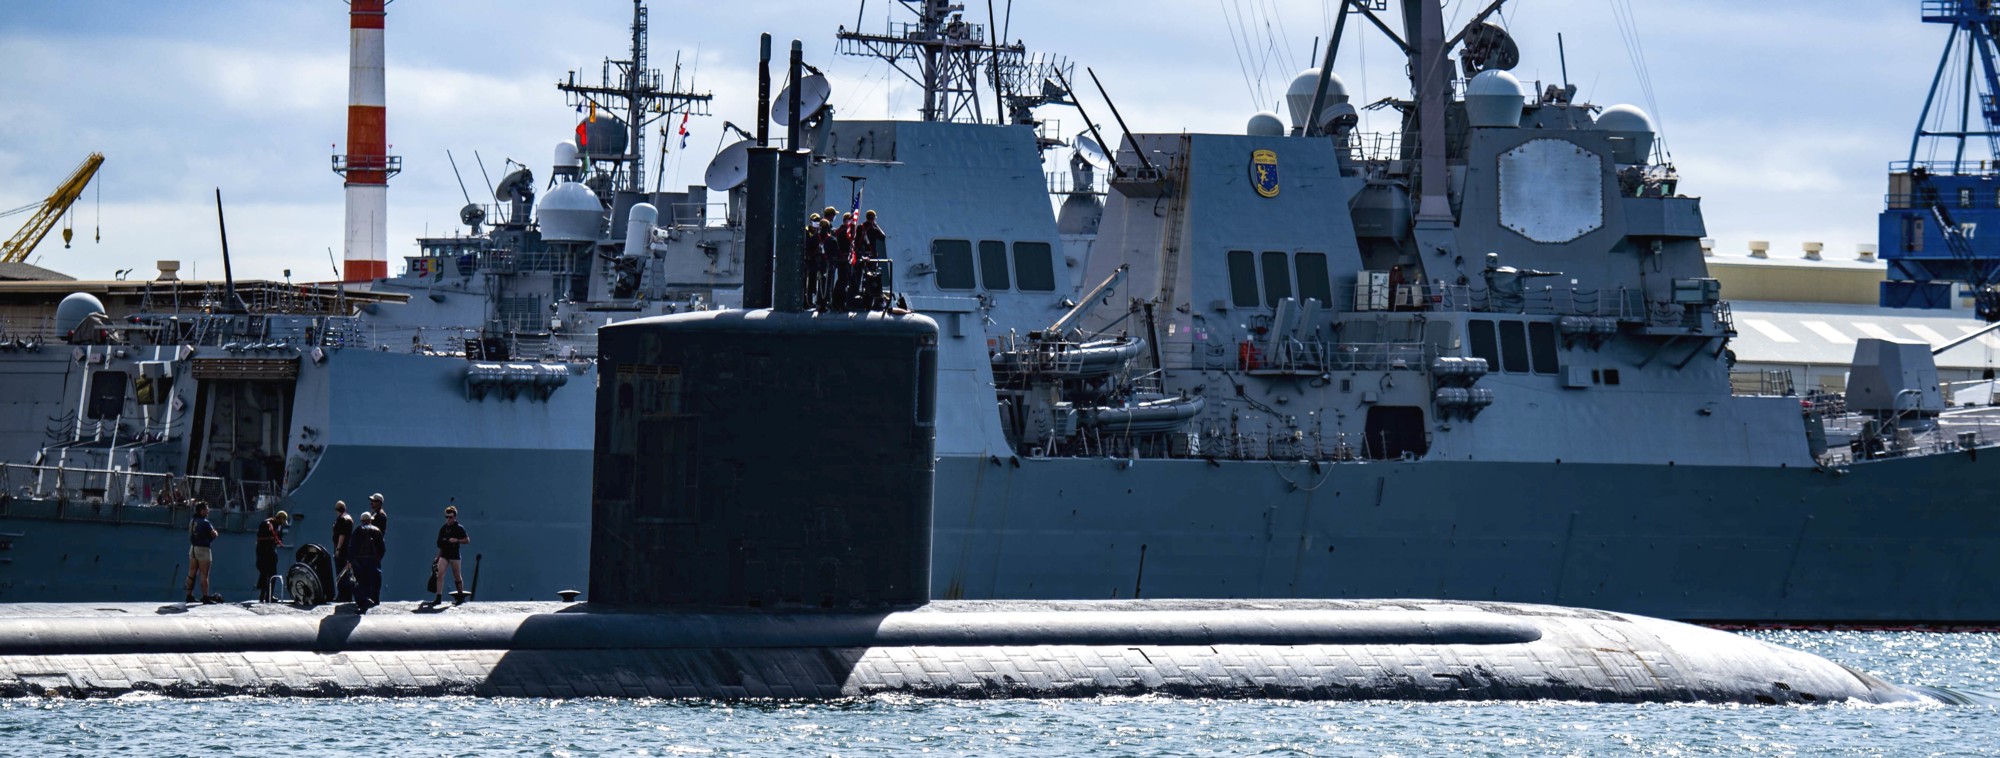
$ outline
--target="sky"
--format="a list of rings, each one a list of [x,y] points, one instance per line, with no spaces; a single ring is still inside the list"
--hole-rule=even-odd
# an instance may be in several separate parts
[[[201,3],[70,0],[0,4],[0,209],[39,202],[93,150],[107,161],[72,213],[77,242],[68,250],[53,232],[29,260],[80,278],[151,277],[156,259],[182,260],[184,278],[218,278],[221,272],[213,192],[222,189],[236,274],[248,278],[327,280],[342,248],[343,190],[328,158],[344,146],[348,51],[347,6],[338,0],[214,0]],[[1916,0],[1825,3],[1802,0],[1513,0],[1499,18],[1524,49],[1515,74],[1529,83],[1572,80],[1589,103],[1639,105],[1654,116],[1687,194],[1699,196],[1720,255],[1741,255],[1749,240],[1770,240],[1774,256],[1798,256],[1802,241],[1824,242],[1830,257],[1852,257],[1857,243],[1873,243],[1889,162],[1904,159],[1949,27],[1921,23]],[[605,57],[626,57],[630,0],[395,0],[386,18],[388,138],[405,169],[389,186],[392,270],[420,236],[453,233],[463,198],[446,151],[453,156],[474,201],[486,192],[478,163],[496,180],[509,159],[527,164],[544,183],[554,144],[571,136],[577,116],[553,85],[573,69],[594,84]],[[1330,32],[1332,0],[1014,0],[995,0],[1008,37],[1095,71],[1133,131],[1238,133],[1256,109],[1283,111],[1276,99]],[[753,124],[757,34],[804,41],[807,61],[828,72],[841,116],[915,118],[919,91],[878,61],[835,54],[836,27],[878,31],[911,15],[895,0],[761,0],[729,3],[653,0],[650,12],[652,65],[715,95],[710,116],[692,117],[687,150],[670,152],[668,188],[695,183],[722,141],[721,123]],[[1378,32],[1351,18],[1335,69],[1361,103],[1404,94],[1403,62]],[[1065,139],[1082,127],[1074,108],[1044,107]],[[1463,25],[1484,0],[1446,0],[1445,17]],[[1100,97],[1079,83],[1101,128],[1116,129]],[[0,235],[11,235],[27,216],[0,217]],[[985,21],[985,3],[966,2],[968,20]],[[1392,130],[1388,120],[1368,120],[1362,129]],[[657,171],[657,134],[648,145]]]

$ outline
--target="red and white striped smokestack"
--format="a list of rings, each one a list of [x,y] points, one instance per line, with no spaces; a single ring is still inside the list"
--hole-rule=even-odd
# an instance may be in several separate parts
[[[385,80],[384,25],[386,0],[349,0],[351,42],[347,145],[347,154],[334,156],[334,170],[345,178],[346,204],[344,281],[367,281],[387,276],[386,229],[387,179],[400,171],[400,158],[387,155]]]

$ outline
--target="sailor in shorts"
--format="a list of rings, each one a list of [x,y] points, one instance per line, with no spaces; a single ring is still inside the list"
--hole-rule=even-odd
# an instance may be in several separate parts
[[[189,570],[185,602],[192,603],[197,599],[194,590],[198,578],[201,589],[200,599],[204,602],[211,602],[210,576],[212,565],[212,543],[219,533],[208,519],[208,508],[206,504],[197,500],[194,514],[189,525],[190,550],[189,555]]]

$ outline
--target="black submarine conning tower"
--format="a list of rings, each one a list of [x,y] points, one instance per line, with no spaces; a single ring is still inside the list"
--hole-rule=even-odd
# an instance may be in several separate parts
[[[745,304],[776,307],[683,313],[624,322],[600,328],[588,600],[614,606],[713,608],[888,609],[921,605],[930,599],[938,328],[926,316],[877,313],[807,313],[800,278],[808,151],[753,148],[747,217],[773,257],[746,281]],[[789,61],[792,81],[798,80],[803,52],[794,40]],[[761,55],[768,76],[768,35]],[[798,143],[795,118],[788,144]]]
[[[691,312],[625,322],[601,328],[588,599],[594,604],[657,607],[883,609],[927,603],[930,587],[937,326],[925,316],[866,313],[829,315],[759,310]]]

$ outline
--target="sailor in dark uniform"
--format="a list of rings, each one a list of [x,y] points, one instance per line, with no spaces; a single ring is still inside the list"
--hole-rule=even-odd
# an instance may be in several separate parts
[[[382,580],[381,562],[385,553],[384,534],[376,522],[376,513],[364,512],[359,517],[359,525],[352,536],[353,544],[350,564],[353,568],[356,584],[353,595],[356,612],[363,612],[380,603],[380,591]]]
[[[865,214],[865,220],[858,229],[856,243],[864,258],[862,285],[865,308],[872,309],[886,307],[884,295],[884,278],[887,255],[886,248],[886,235],[876,220],[876,211],[868,210]]]
[[[258,583],[260,601],[269,603],[275,600],[272,591],[274,581],[279,575],[277,550],[285,546],[281,538],[289,521],[289,514],[281,509],[259,525],[256,537],[256,563],[259,574]]]
[[[834,307],[834,293],[837,287],[843,262],[839,255],[832,224],[833,214],[829,212],[820,216],[816,234],[820,248],[822,263],[819,271],[818,296],[818,308],[823,311]]]
[[[859,270],[855,239],[856,225],[852,213],[841,214],[841,225],[833,231],[834,252],[833,256],[838,274],[833,293],[833,308],[840,310],[852,310],[859,287]]]
[[[820,286],[826,262],[819,227],[820,215],[815,213],[810,216],[803,232],[802,257],[803,295],[808,307],[823,308],[821,288]]]

